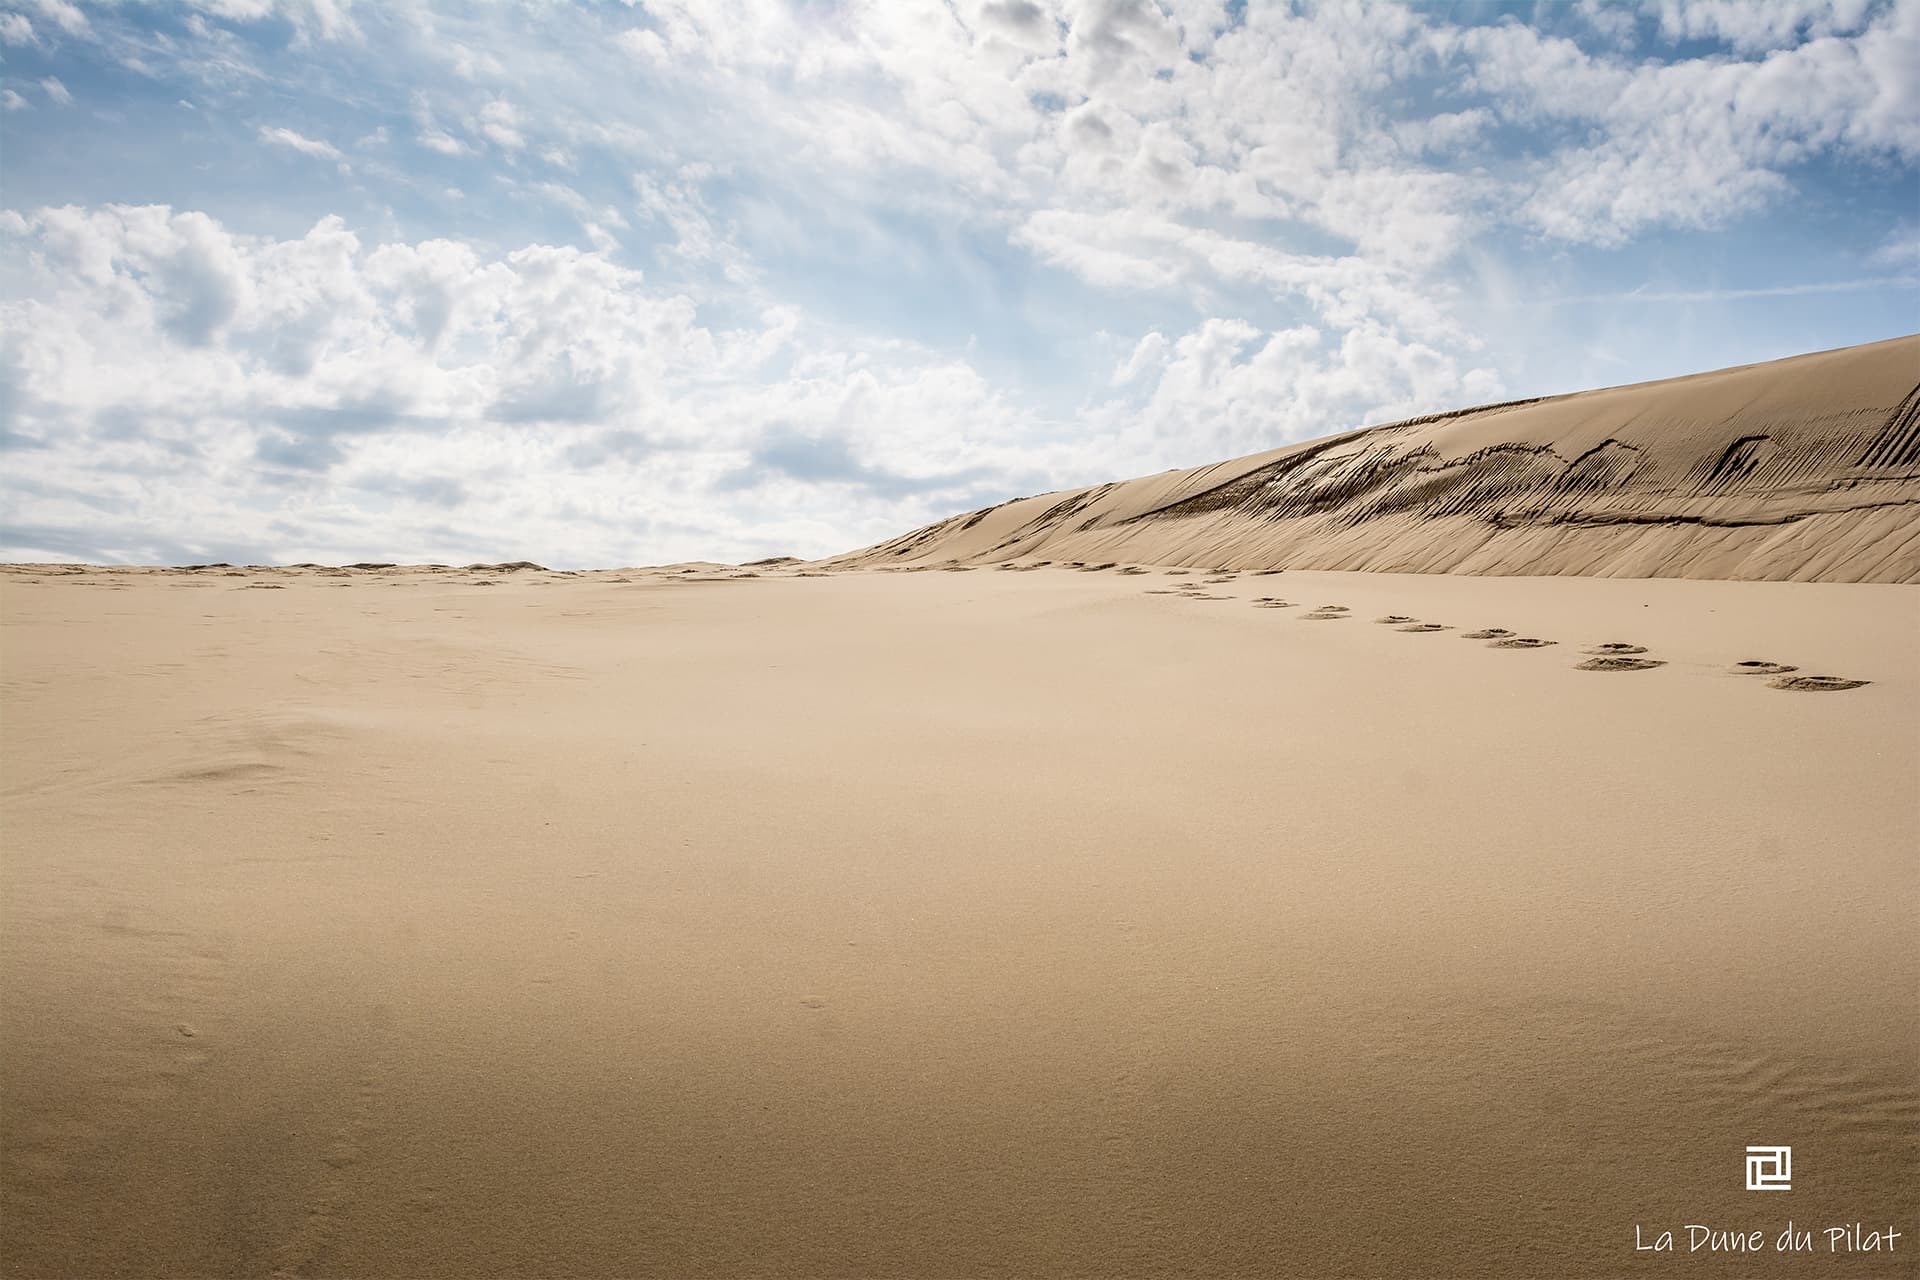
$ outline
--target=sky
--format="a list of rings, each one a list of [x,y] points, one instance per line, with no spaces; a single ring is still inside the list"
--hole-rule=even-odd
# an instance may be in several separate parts
[[[1290,4],[1232,0],[667,0],[586,4],[205,0],[169,4],[0,1],[0,560],[131,563],[533,560],[568,568],[833,554],[1008,498],[1190,466],[1414,414],[1697,372],[1920,331],[1920,0],[1711,0],[1626,4]]]

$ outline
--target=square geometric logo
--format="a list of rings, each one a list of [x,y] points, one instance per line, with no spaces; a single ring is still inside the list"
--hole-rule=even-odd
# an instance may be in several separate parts
[[[1774,1190],[1786,1191],[1791,1189],[1791,1148],[1787,1146],[1747,1146],[1746,1151],[1746,1189],[1750,1191]]]

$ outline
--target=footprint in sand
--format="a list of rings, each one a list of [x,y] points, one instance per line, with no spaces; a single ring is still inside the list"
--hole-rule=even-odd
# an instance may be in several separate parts
[[[1510,638],[1514,633],[1509,630],[1501,628],[1487,628],[1463,633],[1463,638],[1482,640]]]
[[[1426,622],[1415,622],[1408,625],[1403,625],[1396,627],[1397,631],[1411,633],[1428,633],[1444,631],[1451,629],[1448,625]]]
[[[1373,620],[1377,623],[1387,625],[1398,625],[1416,622],[1416,618],[1404,615],[1386,615]]]
[[[1665,665],[1663,660],[1650,659],[1627,656],[1598,656],[1588,658],[1576,665],[1574,669],[1586,671],[1633,671],[1650,669]]]
[[[1254,607],[1265,608],[1286,608],[1293,607],[1291,602],[1275,597],[1258,597],[1252,602]]]
[[[1317,606],[1315,611],[1326,613],[1345,613],[1349,612],[1348,606],[1332,604],[1328,605]]]
[[[1828,676],[1807,676],[1785,675],[1768,681],[1769,688],[1797,691],[1842,691],[1862,687],[1872,682]]]
[[[1779,676],[1798,671],[1798,666],[1761,660],[1746,660],[1735,663],[1732,669],[1735,674]]]
[[[1298,616],[1302,620],[1347,620],[1347,614],[1343,611],[1338,612],[1322,609],[1318,609]]]
[[[1216,577],[1202,580],[1204,584],[1213,585],[1229,583],[1235,580],[1231,577]]]
[[[1555,641],[1530,637],[1510,637],[1493,640],[1488,646],[1505,649],[1534,649],[1547,647],[1556,643]]]
[[[1648,651],[1646,647],[1623,642],[1610,642],[1595,645],[1585,650],[1586,653],[1598,656],[1628,656],[1644,654]]]
[[[366,1190],[360,1166],[367,1152],[381,1141],[386,1131],[387,1093],[398,1071],[399,1053],[393,1032],[394,1016],[384,1005],[369,1009],[370,1050],[351,1094],[339,1098],[329,1144],[318,1154],[317,1164],[326,1167],[312,1169],[306,1192],[306,1213],[268,1256],[270,1280],[288,1280],[312,1273],[315,1262],[333,1253],[342,1228]]]

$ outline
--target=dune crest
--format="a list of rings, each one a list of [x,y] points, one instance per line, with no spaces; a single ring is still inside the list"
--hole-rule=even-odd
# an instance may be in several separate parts
[[[1016,500],[942,521],[832,561],[849,567],[937,562],[1002,562],[1030,557],[1232,567],[1480,574],[1920,582],[1920,334],[1914,336],[1656,382],[1474,408],[1370,427],[1197,468]]]

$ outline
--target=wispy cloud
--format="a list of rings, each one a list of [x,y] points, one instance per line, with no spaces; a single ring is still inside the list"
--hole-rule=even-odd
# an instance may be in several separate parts
[[[1718,303],[1761,298],[1809,296],[1866,292],[1910,292],[1920,288],[1920,274],[1903,275],[1759,287],[1688,290],[1641,288],[1627,291],[1570,295],[1536,300],[1535,305],[1554,306],[1608,304],[1660,305],[1695,303]]]
[[[342,153],[333,145],[322,140],[307,137],[289,128],[261,126],[257,132],[260,140],[269,144],[294,150],[316,158],[337,161],[342,160]]]

